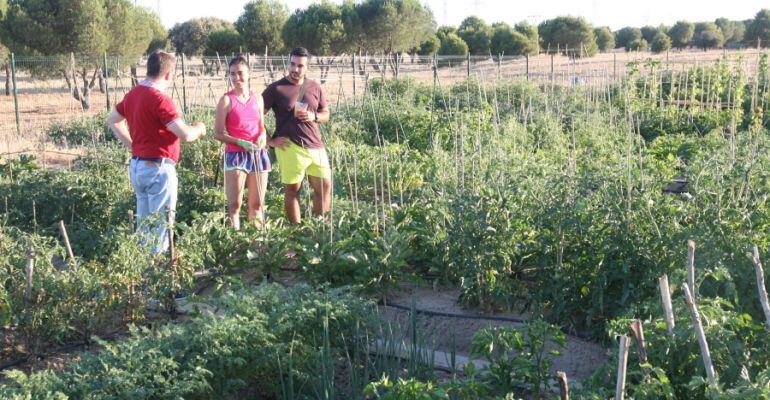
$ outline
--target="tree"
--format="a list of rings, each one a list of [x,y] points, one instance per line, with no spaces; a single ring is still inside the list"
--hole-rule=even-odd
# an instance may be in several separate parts
[[[451,33],[457,34],[457,29],[452,26],[448,26],[444,25],[446,26],[440,26],[436,31],[436,35],[438,38],[443,40],[444,37]]]
[[[705,50],[712,48],[721,48],[724,43],[724,37],[722,31],[715,23],[709,22],[705,23],[699,23],[696,27],[693,42],[693,44]]]
[[[266,49],[274,54],[281,54],[284,50],[284,44],[281,37],[282,28],[288,17],[288,7],[278,0],[252,0],[244,6],[244,11],[236,21],[235,26],[242,38],[247,51],[251,52],[260,53],[265,52]]]
[[[157,14],[145,8],[139,8],[138,12],[145,14],[152,33],[150,42],[144,52],[148,54],[157,49],[172,51],[171,47],[167,32],[165,28],[162,24]]]
[[[308,8],[296,10],[288,19],[282,28],[282,38],[287,47],[292,47],[302,46],[308,48],[312,54],[324,55],[344,53],[355,45],[346,35],[345,25],[340,7],[326,0],[320,3],[311,4]]]
[[[739,21],[732,21],[725,18],[719,18],[715,20],[715,24],[719,27],[723,34],[725,47],[735,47],[743,41],[745,33],[745,26],[743,22]]]
[[[439,55],[464,55],[468,54],[468,46],[456,33],[450,33],[445,35],[441,41],[441,45],[438,52]]]
[[[662,32],[658,32],[653,39],[651,46],[651,50],[655,53],[661,53],[666,51],[671,48],[671,40],[668,35]]]
[[[684,48],[688,46],[691,42],[693,38],[694,32],[694,26],[691,22],[685,21],[679,21],[670,29],[668,34],[672,41],[672,45],[677,48]]]
[[[745,41],[750,46],[756,46],[758,39],[761,46],[766,47],[770,46],[770,9],[763,9],[758,12],[753,20],[747,25],[745,32]]]
[[[470,54],[477,55],[490,55],[490,42],[492,34],[492,29],[480,18],[475,16],[471,16],[463,20],[459,27],[457,32],[458,34],[468,46]]]
[[[525,44],[524,53],[521,54],[526,54],[535,55],[539,54],[540,49],[539,40],[539,34],[537,28],[526,21],[522,21],[514,26],[514,30],[519,33],[520,33],[526,37],[529,42]]]
[[[8,6],[7,0],[0,0],[0,60],[0,64],[2,64],[6,76],[5,81],[5,95],[10,97],[11,91],[11,75],[10,66],[9,60],[10,52],[4,43],[4,36],[2,27],[4,22],[5,16],[7,12]]]
[[[538,45],[533,43],[531,39],[526,36],[522,33],[505,24],[496,26],[491,41],[491,48],[494,54],[515,55],[534,54],[538,52]]]
[[[635,41],[642,39],[642,33],[639,28],[631,27],[624,27],[616,32],[615,37],[615,44],[616,48],[626,48],[628,51],[629,43]]]
[[[113,54],[132,56],[140,54],[146,49],[153,37],[157,18],[154,14],[136,7],[129,0],[15,0],[10,2],[3,23],[3,39],[8,49],[18,54],[57,56],[44,66],[38,65],[27,67],[33,76],[47,76],[58,73],[64,79],[74,98],[87,110],[90,106],[89,96],[102,70],[101,56],[108,51]],[[79,57],[69,57],[70,53]]]
[[[638,38],[640,39],[635,39],[627,43],[625,47],[626,51],[646,51],[648,48],[648,42],[642,38]]]
[[[362,44],[367,50],[375,52],[380,51],[387,53],[407,51],[417,46],[430,37],[435,30],[435,24],[431,10],[421,5],[418,0],[366,0],[356,6],[358,17],[362,28],[363,38]]]
[[[175,48],[177,53],[182,53],[188,56],[202,55],[206,47],[206,42],[209,35],[212,32],[224,29],[233,29],[233,24],[227,21],[217,18],[209,17],[203,18],[196,18],[180,23],[175,24],[169,31],[169,38]]]
[[[657,27],[648,25],[641,28],[640,31],[643,39],[649,43],[653,41],[655,36],[661,31],[661,27]]]
[[[240,51],[242,44],[242,40],[240,34],[233,28],[226,28],[209,33],[207,38],[204,55],[229,55]]]
[[[568,49],[573,56],[593,56],[599,50],[593,33],[593,29],[583,17],[576,17],[566,16],[547,20],[538,25],[538,30],[542,47]]]
[[[441,44],[441,40],[435,35],[431,36],[420,45],[416,52],[420,55],[427,55],[431,56],[438,53]]]
[[[594,34],[596,38],[597,45],[600,51],[605,52],[614,48],[615,48],[615,38],[614,34],[610,31],[609,27],[598,27],[594,29]]]

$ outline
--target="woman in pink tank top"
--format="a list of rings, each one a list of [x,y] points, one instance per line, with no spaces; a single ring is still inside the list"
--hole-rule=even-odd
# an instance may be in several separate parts
[[[262,220],[264,199],[267,183],[267,174],[271,167],[266,147],[266,138],[263,120],[263,100],[261,96],[256,96],[248,89],[249,71],[248,62],[244,56],[238,54],[229,63],[230,78],[234,89],[221,97],[216,110],[215,131],[215,138],[225,144],[225,190],[227,199],[228,213],[232,226],[236,229],[240,229],[240,210],[243,196],[244,184],[248,189],[248,208],[247,219],[252,220],[256,217]]]

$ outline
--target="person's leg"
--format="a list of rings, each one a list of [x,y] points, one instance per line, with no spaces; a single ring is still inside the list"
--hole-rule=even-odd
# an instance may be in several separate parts
[[[244,184],[247,175],[246,172],[238,169],[225,171],[225,188],[227,203],[228,216],[234,229],[240,229],[240,210],[242,203],[242,199]]]
[[[149,202],[146,182],[150,181],[155,176],[154,172],[145,168],[140,161],[131,159],[130,164],[130,168],[129,172],[131,184],[135,194],[136,200],[136,220],[134,230],[139,238],[141,245],[147,245],[149,238],[149,229],[145,220],[149,214]]]
[[[287,218],[291,223],[299,223],[301,219],[299,196],[302,181],[304,178],[305,171],[311,162],[306,150],[292,143],[283,148],[276,148],[276,155],[281,174],[281,179],[284,186],[284,207]]]
[[[331,180],[329,179],[308,175],[308,180],[314,192],[312,200],[313,202],[313,211],[315,215],[322,215],[330,210],[331,198]]]
[[[313,149],[308,151],[312,161],[311,165],[307,168],[308,180],[314,192],[313,197],[313,210],[316,215],[322,215],[329,211],[331,206],[331,185],[332,185],[330,164],[325,149]]]
[[[287,217],[290,223],[299,223],[301,220],[299,195],[301,188],[301,182],[297,183],[291,184],[284,184],[284,206]]]
[[[267,172],[263,172],[258,174],[256,173],[249,174],[246,182],[248,189],[248,212],[247,216],[248,220],[252,220],[256,217],[262,219],[264,215],[264,209],[263,205],[264,203],[265,193],[267,186]]]
[[[178,182],[174,164],[165,163],[161,165],[154,163],[145,162],[149,168],[154,168],[157,172],[154,180],[147,186],[147,190],[149,206],[149,212],[154,213],[160,218],[164,219],[164,221],[155,221],[154,225],[155,236],[158,241],[153,248],[154,253],[164,252],[169,248],[167,225],[165,222],[169,217],[166,212],[171,212],[171,221],[173,224],[173,213],[175,210],[177,198]]]

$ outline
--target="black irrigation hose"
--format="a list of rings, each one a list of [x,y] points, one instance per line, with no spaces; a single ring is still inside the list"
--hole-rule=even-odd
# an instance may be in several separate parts
[[[406,311],[413,311],[419,314],[431,316],[468,319],[518,323],[528,325],[531,321],[516,318],[512,318],[495,316],[489,316],[477,314],[462,314],[433,311],[414,308],[388,302],[388,303],[379,300],[378,305],[395,308]],[[577,338],[583,340],[592,340],[589,336],[576,333],[574,334],[565,333],[565,335]]]
[[[417,313],[432,316],[469,319],[498,321],[503,322],[511,322],[515,323],[528,324],[530,321],[521,319],[495,316],[490,316],[475,314],[464,314],[450,313],[426,310],[419,309],[391,303],[385,303],[381,301],[377,304],[402,310],[411,311],[413,310]]]

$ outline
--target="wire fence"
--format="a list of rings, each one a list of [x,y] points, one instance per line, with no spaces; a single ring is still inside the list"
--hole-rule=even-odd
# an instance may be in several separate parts
[[[739,68],[750,78],[758,75],[761,53],[756,48],[730,51],[674,51],[658,54],[643,52],[618,52],[602,53],[589,58],[574,57],[563,53],[531,56],[465,56],[355,55],[314,58],[307,75],[320,82],[332,104],[351,101],[362,95],[372,79],[412,78],[419,81],[449,84],[472,77],[482,82],[501,82],[526,79],[534,82],[564,85],[604,85],[626,77],[630,73],[660,73],[666,71],[684,71],[694,66],[725,62],[732,68]],[[6,91],[0,98],[0,155],[34,150],[45,153],[46,149],[54,146],[47,134],[51,127],[85,116],[95,116],[108,111],[145,75],[146,59],[110,56],[88,57],[71,55],[38,57],[10,55],[6,71]],[[222,94],[231,89],[226,67],[230,57],[218,55],[207,57],[177,57],[176,79],[169,93],[179,108],[185,113],[192,109],[215,106]],[[251,90],[258,94],[270,83],[284,76],[287,66],[287,58],[248,54],[247,58],[251,69]]]

